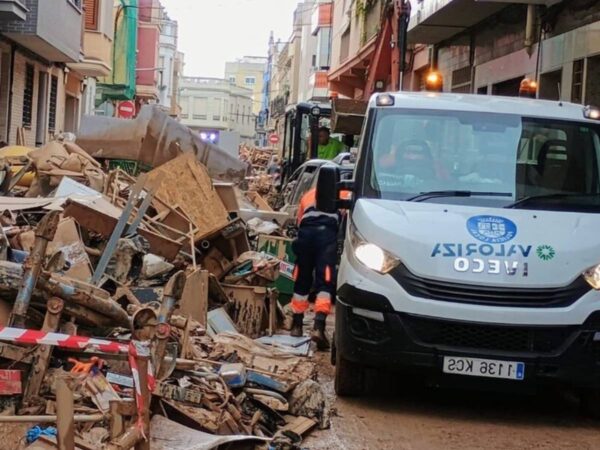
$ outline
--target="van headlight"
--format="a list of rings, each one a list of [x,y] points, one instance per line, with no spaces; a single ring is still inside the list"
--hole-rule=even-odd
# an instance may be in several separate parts
[[[583,277],[592,288],[596,290],[600,290],[600,264],[587,270],[583,273]]]
[[[399,265],[399,260],[392,255],[375,244],[367,242],[360,234],[353,223],[354,222],[350,222],[349,229],[349,234],[351,249],[356,259],[370,269],[382,274],[386,274]]]

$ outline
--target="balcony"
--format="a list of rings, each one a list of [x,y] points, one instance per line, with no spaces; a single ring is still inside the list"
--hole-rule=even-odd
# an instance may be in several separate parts
[[[326,71],[315,71],[310,77],[309,83],[311,91],[310,99],[312,100],[328,98],[329,90],[328,75]]]
[[[78,63],[72,64],[68,64],[70,68],[85,76],[97,78],[107,76],[111,73],[112,67],[112,58],[113,38],[115,30],[113,14],[113,0],[98,0],[89,4],[89,7],[95,7],[94,11],[87,11],[84,36],[83,41],[83,58]]]
[[[78,62],[81,56],[82,44],[82,17],[81,2],[76,0],[25,0],[21,3],[31,11],[36,11],[36,14],[27,14],[25,20],[0,21],[0,31],[9,38],[33,52],[52,62]],[[15,4],[20,2],[11,2],[3,1],[2,4],[11,3]]]
[[[414,6],[412,11],[408,29],[408,43],[435,44],[450,38],[471,27],[506,7],[508,3],[496,1],[460,0],[438,0],[434,1],[422,1]]]
[[[0,0],[0,21],[10,20],[18,20],[22,21],[26,20],[26,14],[28,10],[24,4],[19,0]]]
[[[312,29],[312,35],[316,36],[321,28],[328,28],[332,26],[333,18],[333,5],[332,1],[327,3],[323,3],[316,5],[313,15],[311,19]]]

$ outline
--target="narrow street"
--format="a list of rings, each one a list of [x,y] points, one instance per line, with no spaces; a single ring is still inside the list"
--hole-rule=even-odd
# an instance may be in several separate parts
[[[363,398],[335,398],[333,387],[333,366],[329,364],[328,355],[320,354],[318,358],[321,380],[332,400],[334,410],[331,429],[323,431],[314,431],[305,442],[305,447],[315,450],[335,449],[358,450],[374,449],[381,450],[463,450],[476,449],[529,450],[590,450],[600,448],[600,435],[597,421],[585,418],[579,411],[577,401],[564,393],[555,392],[529,396],[471,391],[443,390],[419,386],[413,379],[402,384],[400,375],[388,374],[371,380],[374,395]]]

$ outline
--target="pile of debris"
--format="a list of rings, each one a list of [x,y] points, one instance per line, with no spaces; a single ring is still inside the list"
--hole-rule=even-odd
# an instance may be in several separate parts
[[[229,171],[216,148],[201,148],[193,135],[156,112],[145,110],[136,121],[102,120],[105,128],[93,123],[77,142],[56,141],[15,159],[13,149],[5,149],[0,202],[0,425],[6,437],[0,448],[60,449],[213,448],[229,442],[248,441],[274,448],[295,448],[310,429],[329,426],[329,405],[316,377],[309,339],[277,334],[287,318],[283,307],[292,292],[293,256],[289,239],[284,238],[279,227],[286,215],[273,211],[256,192],[244,192],[237,186],[247,173],[237,160]],[[116,149],[135,150],[125,144],[127,129],[132,140],[145,136],[132,159]],[[150,171],[136,174],[125,164],[110,164],[119,158],[123,161],[141,161]]]

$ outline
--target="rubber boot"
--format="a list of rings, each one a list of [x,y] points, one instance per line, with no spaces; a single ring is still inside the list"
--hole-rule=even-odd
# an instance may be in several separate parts
[[[302,314],[294,314],[293,317],[292,327],[291,330],[290,335],[294,337],[302,337],[303,335],[303,323],[304,315]]]
[[[321,313],[317,313],[314,324],[314,328],[311,335],[311,339],[316,343],[318,350],[325,351],[330,349],[330,344],[325,332],[326,324],[326,315]]]

